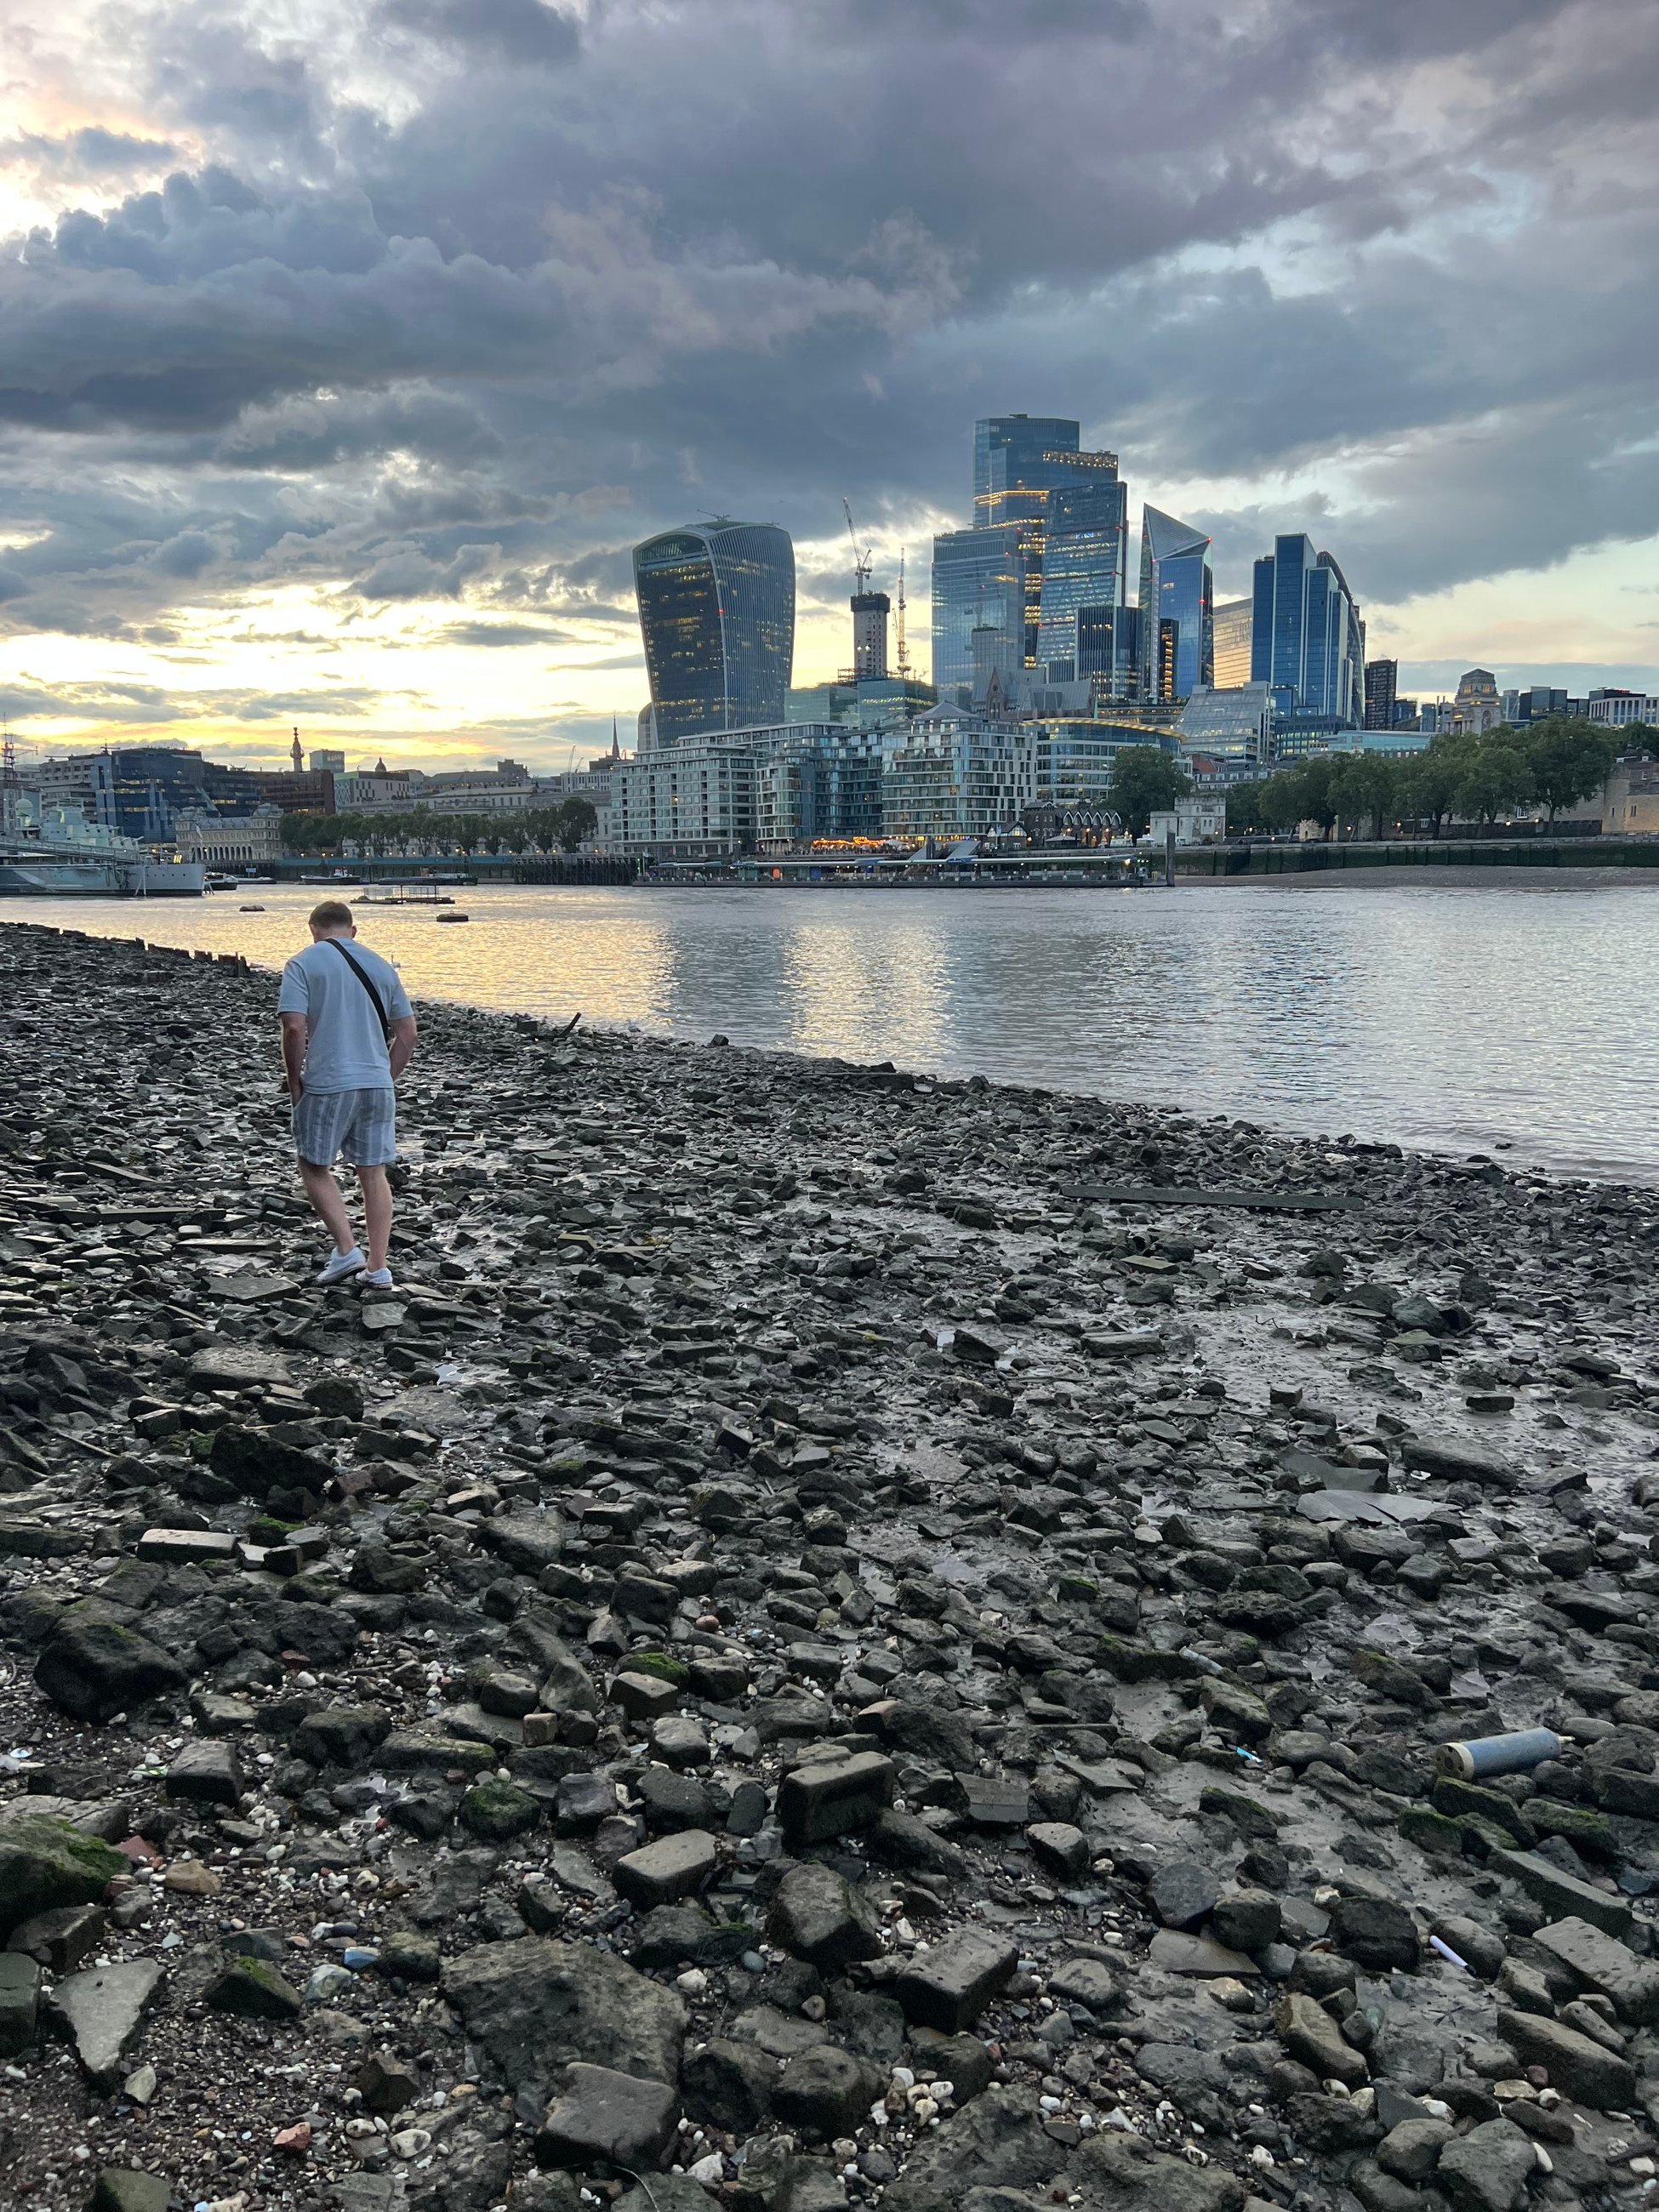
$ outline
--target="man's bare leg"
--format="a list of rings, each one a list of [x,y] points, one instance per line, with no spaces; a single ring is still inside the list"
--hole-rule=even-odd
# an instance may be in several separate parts
[[[343,1255],[354,1249],[356,1241],[350,1223],[343,1196],[331,1169],[301,1159],[297,1164],[299,1175],[312,1207],[333,1237],[336,1251]]]
[[[368,1263],[370,1271],[379,1271],[386,1266],[393,1212],[392,1195],[384,1165],[365,1165],[357,1168],[365,1217]]]

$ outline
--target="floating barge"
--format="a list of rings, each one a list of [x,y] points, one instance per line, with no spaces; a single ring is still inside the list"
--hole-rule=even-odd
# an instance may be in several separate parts
[[[454,899],[442,889],[440,878],[416,878],[393,882],[363,891],[352,903],[358,906],[409,906],[428,907],[452,906]]]

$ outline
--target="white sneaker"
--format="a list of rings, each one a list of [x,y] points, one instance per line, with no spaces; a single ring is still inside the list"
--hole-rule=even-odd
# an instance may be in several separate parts
[[[383,1266],[376,1270],[365,1267],[361,1279],[362,1285],[383,1290],[395,1287],[390,1267]]]
[[[368,1263],[360,1248],[355,1246],[348,1252],[335,1252],[316,1278],[320,1285],[332,1285],[365,1269]]]

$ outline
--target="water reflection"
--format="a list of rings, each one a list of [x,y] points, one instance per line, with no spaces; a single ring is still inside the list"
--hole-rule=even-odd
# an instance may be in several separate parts
[[[1557,880],[1509,884],[1306,891],[1274,885],[1183,887],[1175,894],[734,892],[481,887],[464,893],[469,926],[438,927],[430,911],[374,907],[359,916],[366,937],[398,963],[411,992],[562,1018],[580,1007],[590,1021],[905,1065],[1249,1116],[1272,1125],[1464,1150],[1511,1146],[1513,1157],[1573,1171],[1659,1179],[1659,1136],[1653,1128],[1654,1035],[1647,983],[1659,954],[1659,902],[1650,887]],[[0,921],[38,919],[97,933],[240,952],[274,968],[301,944],[314,887],[261,888],[262,914],[244,914],[235,893],[198,902],[5,901]]]

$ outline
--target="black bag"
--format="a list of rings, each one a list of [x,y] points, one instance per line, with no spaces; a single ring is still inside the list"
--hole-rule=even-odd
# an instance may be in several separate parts
[[[336,937],[320,940],[331,945],[345,959],[368,996],[379,1018],[384,1038],[390,1042],[392,1026],[379,990],[368,973],[342,940]]]

